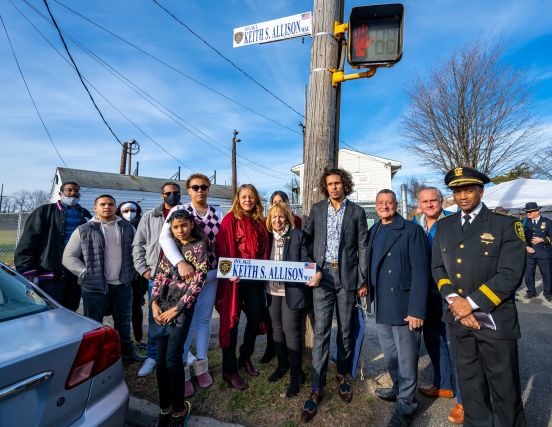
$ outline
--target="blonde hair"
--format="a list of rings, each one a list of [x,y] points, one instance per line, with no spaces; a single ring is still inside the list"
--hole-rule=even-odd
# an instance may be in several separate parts
[[[249,216],[254,221],[264,221],[264,217],[263,215],[264,209],[261,202],[260,196],[256,188],[251,184],[243,184],[238,188],[234,197],[232,205],[230,211],[234,216],[235,218],[240,219],[242,215]],[[239,197],[241,192],[246,189],[250,190],[253,194],[255,201],[255,206],[251,214],[242,209],[239,202]]]
[[[291,229],[295,227],[293,214],[290,209],[288,205],[284,203],[277,203],[270,207],[266,220],[266,225],[269,232],[272,233],[273,229],[271,222],[271,218],[273,213],[279,212],[283,213]]]

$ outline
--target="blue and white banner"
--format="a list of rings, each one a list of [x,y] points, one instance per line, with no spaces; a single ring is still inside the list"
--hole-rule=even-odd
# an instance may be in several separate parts
[[[251,280],[275,281],[288,282],[310,282],[316,271],[316,263],[278,261],[249,259],[231,258],[220,258],[218,263],[217,276],[219,278],[231,279],[236,278]]]
[[[233,48],[255,44],[273,42],[297,37],[310,36],[312,31],[312,14],[310,11],[304,13],[255,24],[248,25],[243,27],[235,28],[233,36]]]

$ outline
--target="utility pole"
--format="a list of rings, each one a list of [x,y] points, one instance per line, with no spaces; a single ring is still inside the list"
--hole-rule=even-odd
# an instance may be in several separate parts
[[[232,193],[233,197],[236,194],[237,190],[237,180],[236,159],[236,144],[242,140],[236,137],[239,133],[238,129],[233,131],[232,146]]]
[[[0,197],[0,214],[2,211],[2,204],[4,196],[3,195],[3,183],[1,184]]]
[[[338,139],[336,121],[337,115],[339,84],[337,88],[332,87],[332,75],[329,69],[337,69],[340,63],[341,43],[333,37],[335,21],[342,22],[343,16],[343,0],[314,0],[313,23],[313,37],[311,51],[309,90],[306,125],[304,156],[304,169],[302,203],[302,215],[308,215],[313,204],[322,199],[323,195],[318,190],[318,181],[326,166],[336,167],[337,163]]]
[[[119,173],[123,175],[124,175],[126,170],[126,166],[128,147],[128,142],[124,142],[122,146],[122,149],[120,161],[120,166]]]

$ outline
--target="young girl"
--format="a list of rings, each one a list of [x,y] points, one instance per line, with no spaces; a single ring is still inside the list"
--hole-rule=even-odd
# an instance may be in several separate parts
[[[205,282],[208,268],[208,253],[204,234],[196,227],[192,214],[185,210],[177,210],[171,214],[167,221],[170,225],[172,234],[185,260],[194,270],[193,275],[182,279],[164,256],[161,261],[154,281],[151,298],[152,311],[153,317],[160,330],[156,340],[156,370],[160,401],[161,414],[157,426],[185,426],[189,418],[191,406],[189,402],[184,400],[184,370],[182,358],[183,346],[188,334],[196,300]]]

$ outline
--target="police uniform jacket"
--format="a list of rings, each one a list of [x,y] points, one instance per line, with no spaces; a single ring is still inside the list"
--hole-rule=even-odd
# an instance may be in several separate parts
[[[520,333],[513,293],[520,286],[525,268],[525,245],[523,227],[517,219],[511,216],[492,212],[484,205],[465,234],[462,229],[460,212],[437,221],[437,229],[432,249],[432,274],[440,292],[444,298],[453,293],[472,299],[482,312],[491,314],[496,325],[496,331],[482,328],[479,332],[495,338],[508,339],[519,338]],[[449,309],[442,319],[450,323],[454,323],[454,317]]]
[[[524,223],[524,229],[527,245],[535,250],[535,254],[526,254],[530,257],[538,259],[552,259],[552,221],[548,218],[540,216],[539,220],[535,226],[534,222],[531,219],[527,218]],[[544,242],[533,245],[530,240],[534,237],[538,237],[543,238]]]

